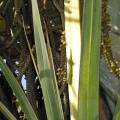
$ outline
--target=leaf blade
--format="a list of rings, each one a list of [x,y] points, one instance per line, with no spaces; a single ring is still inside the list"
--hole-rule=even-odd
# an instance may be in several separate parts
[[[3,114],[8,120],[17,120],[14,116],[7,108],[1,101],[0,103],[0,110]]]
[[[64,120],[62,108],[61,102],[57,85],[55,75],[53,69],[50,64],[50,62],[48,56],[47,50],[44,38],[44,36],[42,28],[40,16],[38,8],[37,2],[36,0],[32,0],[32,9],[33,17],[34,33],[35,41],[37,57],[38,64],[38,68],[40,73],[40,75],[39,75],[41,79],[39,79],[40,83],[42,88],[43,94],[46,110],[48,120]],[[38,16],[37,20],[36,17],[36,16]]]
[[[83,25],[82,38],[82,47],[81,56],[80,71],[79,90],[79,95],[78,112],[79,112],[78,116],[78,120],[94,120],[99,119],[99,106],[98,108],[99,102],[98,104],[99,100],[99,68],[100,50],[100,44],[101,32],[100,34],[101,28],[100,29],[101,23],[100,19],[101,13],[101,0],[85,0],[84,5]]]
[[[26,115],[26,117],[30,120],[34,120],[32,119],[37,120],[38,120],[32,108],[32,107],[29,102],[27,98],[21,88],[19,84],[14,76],[8,67],[3,61],[0,55],[0,67],[2,71],[2,72],[4,75],[8,83],[18,99],[20,103],[22,109]]]

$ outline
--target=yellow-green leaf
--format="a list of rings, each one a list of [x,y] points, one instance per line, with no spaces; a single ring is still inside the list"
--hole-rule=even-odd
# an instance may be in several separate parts
[[[78,120],[99,120],[99,67],[100,53],[100,49],[101,31],[101,0],[84,0],[83,18],[82,35],[82,42],[81,48],[82,46],[81,55],[80,71],[79,90],[79,94],[78,113]]]

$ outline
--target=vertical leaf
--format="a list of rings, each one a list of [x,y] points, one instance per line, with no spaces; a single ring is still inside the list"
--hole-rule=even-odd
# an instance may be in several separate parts
[[[79,106],[78,113],[78,120],[98,120],[99,118],[99,110],[98,112],[99,106],[99,69],[100,51],[100,44],[101,32],[100,34],[101,28],[101,0],[85,0],[84,3],[83,17],[83,21],[82,40],[82,48],[81,55],[80,72],[79,91],[79,99],[78,108]]]
[[[67,77],[69,90],[69,94],[70,108],[71,120],[75,120],[77,119],[78,109],[78,91],[79,79],[80,57],[81,45],[81,41],[80,18],[80,4],[79,0],[75,0],[67,1],[68,0],[64,1],[65,11],[65,24],[66,42],[67,62]]]
[[[118,94],[118,98],[115,110],[113,117],[113,120],[120,120],[120,96]]]

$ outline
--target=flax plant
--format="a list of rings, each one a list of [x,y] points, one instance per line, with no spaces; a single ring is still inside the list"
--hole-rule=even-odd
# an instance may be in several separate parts
[[[45,105],[47,116],[48,120],[64,120],[63,111],[58,89],[56,78],[54,72],[53,66],[51,66],[51,61],[50,63],[49,56],[47,50],[47,49],[43,32],[41,21],[40,15],[37,2],[36,0],[32,0],[32,8],[33,20],[34,30],[35,42],[37,58],[38,68],[40,79],[39,79],[41,86],[43,94]],[[37,15],[37,20],[36,18]]]
[[[79,75],[80,58],[81,44],[81,32],[80,27],[81,29],[80,18],[80,4],[79,0],[71,0],[71,2],[65,1],[64,3],[65,9],[64,14],[65,12],[65,28],[66,40],[66,44],[67,62],[67,78],[69,91],[69,95],[70,107],[71,120],[76,120],[78,115],[78,93]]]
[[[85,0],[84,3],[83,11],[83,15],[82,38],[81,52],[80,69],[80,73],[79,88],[79,92],[78,109],[78,120],[99,120],[99,69],[100,53],[100,49],[101,31],[101,0]]]
[[[21,107],[25,114],[27,119],[30,120],[38,120],[34,111],[28,100],[19,84],[14,76],[8,67],[4,62],[2,58],[0,56],[0,66],[1,70],[5,77],[9,85],[12,89],[15,94],[15,95],[17,98],[19,102]]]

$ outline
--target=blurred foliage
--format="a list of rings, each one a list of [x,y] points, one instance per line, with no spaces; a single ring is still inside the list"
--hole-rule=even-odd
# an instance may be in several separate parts
[[[30,104],[36,115],[38,120],[47,120],[47,113],[46,108],[45,101],[41,84],[41,81],[39,73],[40,69],[39,64],[37,53],[42,59],[44,54],[38,53],[39,47],[35,43],[35,34],[38,34],[41,38],[40,28],[38,29],[38,33],[36,31],[34,35],[34,27],[38,28],[37,24],[33,24],[32,4],[30,0],[0,0],[0,56],[3,58],[2,63],[6,65],[14,76],[16,82],[12,81],[14,85],[19,83],[19,87],[27,98],[29,100]],[[119,61],[119,38],[120,34],[119,29],[119,0],[101,0],[102,4],[102,26],[101,30],[105,37],[104,42],[104,46],[101,42],[101,52],[103,51],[102,47],[105,47],[104,52],[104,58],[102,54],[101,55],[100,66],[100,88],[99,101],[97,98],[95,102],[97,105],[100,100],[99,107],[100,105],[99,112],[100,120],[110,120],[114,117],[115,120],[119,120],[119,112],[120,114],[119,105],[119,96],[117,100],[119,92],[119,76],[117,79],[115,71],[118,77],[120,70],[114,68],[120,66]],[[43,33],[42,37],[44,37],[44,43],[46,47],[47,55],[48,59],[42,61],[49,61],[50,67],[54,69],[54,73],[56,78],[55,89],[53,90],[60,98],[62,105],[60,103],[58,106],[62,107],[64,118],[66,120],[70,120],[70,114],[69,99],[70,93],[68,93],[67,74],[66,46],[65,32],[64,2],[69,5],[69,0],[38,0],[37,3],[38,6],[41,24],[41,28]],[[5,77],[0,68],[0,100],[2,104],[6,106],[8,110],[17,120],[21,120],[32,119],[32,116],[29,118],[26,113],[25,108],[21,106],[21,103],[13,88],[8,81],[10,79]],[[78,22],[82,25],[81,28],[81,32],[83,36],[89,37],[88,35],[84,35],[83,32],[84,28],[83,24],[85,19],[88,25],[86,28],[86,32],[88,32],[89,25],[87,21],[91,20],[93,26],[98,27],[90,18],[96,18],[96,15],[87,14],[90,16],[86,19],[83,11],[88,4],[85,0],[80,0],[81,5],[79,10],[81,18]],[[81,94],[85,92],[85,94],[92,96],[92,92],[97,92],[96,89],[98,90],[98,84],[93,84],[97,81],[94,80],[94,83],[91,82],[89,89],[88,88],[84,89],[85,86],[89,86],[89,79],[87,82],[85,78],[79,85],[84,87],[80,92]],[[82,41],[82,48],[85,44],[89,47],[83,49],[89,52],[91,42],[87,41]],[[6,120],[4,111],[0,111],[0,119]],[[96,47],[91,54],[97,56],[98,54],[98,47]],[[85,101],[93,104],[93,97],[89,99],[85,97]],[[99,60],[98,59],[94,62],[94,57],[91,57],[91,63],[95,63],[98,65]],[[86,69],[86,63],[90,60],[82,58],[85,65],[82,69]],[[101,4],[96,4],[97,1],[93,0],[89,0],[90,4],[94,1],[94,7]],[[86,117],[88,113],[84,114],[81,114],[80,118]],[[70,58],[72,62],[71,66],[74,65],[73,60],[73,54]],[[93,35],[95,37],[97,36],[95,28]],[[71,12],[69,8],[65,8],[70,14]],[[38,19],[38,15],[34,15],[34,19]],[[76,112],[75,106],[71,105],[74,111]],[[76,36],[73,36],[73,44],[75,41]],[[93,71],[93,78],[95,74],[96,76],[96,71]],[[50,74],[49,71],[46,71],[47,75],[51,75]],[[113,73],[111,73],[109,68],[112,68]],[[46,81],[50,82],[49,76]],[[77,20],[72,19],[75,24]],[[87,76],[85,71],[83,78],[85,76]],[[53,102],[51,107],[55,107]],[[84,110],[80,105],[81,111]],[[77,50],[75,47],[71,50]],[[108,64],[104,63],[106,58],[107,63]],[[92,105],[90,111],[92,114]],[[93,113],[98,115],[97,111]],[[82,53],[82,57],[86,54]],[[92,73],[92,65],[90,70]],[[30,108],[26,106],[26,110]],[[73,31],[75,34],[76,35],[76,31]],[[44,67],[47,64],[43,64]],[[71,69],[70,72],[74,72]],[[51,83],[52,86],[55,83]],[[17,85],[13,87],[17,88]],[[46,90],[44,87],[44,93]],[[1,67],[5,68],[4,65]],[[70,78],[72,75],[70,73]],[[96,10],[93,11],[96,13]],[[45,74],[41,77],[45,76]],[[95,90],[91,88],[95,88]],[[58,89],[56,92],[56,88]]]
[[[0,14],[0,32],[4,32],[6,29],[6,22],[4,18],[4,16],[3,18]]]

